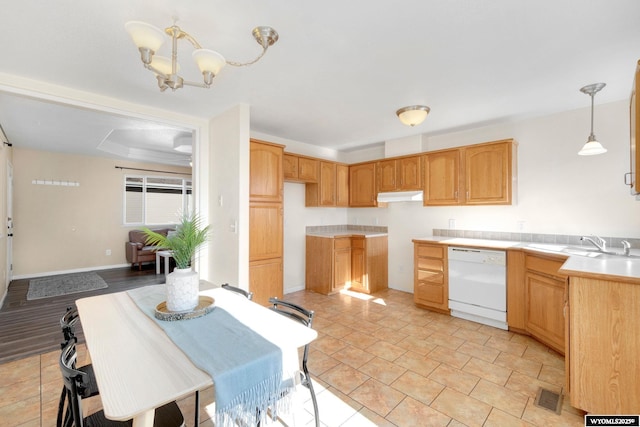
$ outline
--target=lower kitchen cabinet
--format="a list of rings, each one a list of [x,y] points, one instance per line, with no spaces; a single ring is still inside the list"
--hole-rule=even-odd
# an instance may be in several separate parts
[[[367,238],[358,236],[332,237],[306,236],[306,289],[326,295],[350,288],[353,290],[368,293],[387,288],[388,284],[387,236],[379,236]]]
[[[605,277],[583,277],[571,274],[569,281],[568,314],[570,335],[567,356],[571,405],[591,413],[600,414],[640,414],[640,365],[637,358],[640,353],[640,283],[636,280],[629,283]]]
[[[567,258],[562,256],[553,256],[525,254],[525,306],[524,318],[526,331],[561,354],[565,354],[565,324],[564,311],[567,294],[567,276],[557,272]]]
[[[249,289],[253,294],[253,301],[262,305],[268,305],[269,297],[274,297],[283,298],[283,265],[282,258],[274,258],[272,259],[258,260],[249,262]]]
[[[447,269],[446,246],[437,244],[427,244],[414,241],[414,304],[440,312],[449,313],[448,302],[448,282],[446,274]]]
[[[373,293],[388,287],[388,245],[387,236],[378,236],[374,237],[352,237],[351,242],[351,289],[357,291],[367,293]]]

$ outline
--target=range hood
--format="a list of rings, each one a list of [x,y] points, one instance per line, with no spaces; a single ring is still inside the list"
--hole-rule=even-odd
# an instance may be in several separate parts
[[[396,192],[382,192],[378,193],[377,198],[377,202],[396,202],[419,201],[423,201],[423,191],[398,191]]]

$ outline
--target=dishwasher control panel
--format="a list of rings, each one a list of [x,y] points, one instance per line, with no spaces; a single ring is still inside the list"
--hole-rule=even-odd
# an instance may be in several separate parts
[[[448,259],[466,262],[505,266],[506,264],[506,251],[496,250],[490,250],[469,248],[457,247],[449,247],[448,252]]]

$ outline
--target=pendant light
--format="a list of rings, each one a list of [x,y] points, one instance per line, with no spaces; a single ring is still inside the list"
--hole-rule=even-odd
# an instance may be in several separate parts
[[[594,83],[581,88],[580,91],[591,96],[591,131],[587,142],[577,154],[585,156],[590,155],[596,155],[606,153],[607,149],[602,146],[600,142],[597,141],[593,131],[594,113],[594,95],[607,85],[604,83]]]

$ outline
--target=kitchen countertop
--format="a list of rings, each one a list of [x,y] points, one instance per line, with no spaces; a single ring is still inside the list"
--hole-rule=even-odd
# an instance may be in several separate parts
[[[325,231],[311,232],[307,232],[306,235],[309,236],[328,238],[360,236],[367,238],[373,237],[377,237],[388,236],[388,233],[377,231],[348,230],[341,230],[339,231]]]
[[[564,256],[568,258],[559,271],[570,276],[580,276],[598,279],[610,279],[633,283],[640,284],[640,249],[631,249],[632,258],[621,255],[604,254],[585,246],[576,246],[566,245],[493,240],[482,239],[456,238],[441,236],[427,236],[413,239],[414,242],[437,243],[449,246],[460,246],[504,250],[524,250],[539,253],[546,253]],[[622,248],[613,248],[614,251],[622,251]]]

